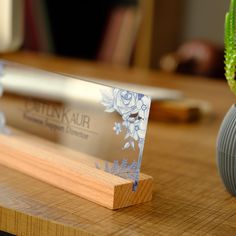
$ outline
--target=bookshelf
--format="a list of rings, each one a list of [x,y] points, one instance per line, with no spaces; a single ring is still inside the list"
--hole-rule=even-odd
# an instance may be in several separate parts
[[[111,64],[117,64],[123,66],[128,66],[130,65],[141,68],[157,68],[160,56],[175,49],[178,42],[182,20],[183,4],[184,0],[173,1],[170,3],[164,0],[117,0],[113,2],[100,4],[93,2],[94,6],[92,9],[89,2],[83,3],[78,2],[71,5],[57,4],[57,9],[54,4],[49,1],[31,0],[26,0],[26,10],[25,39],[24,48],[28,50],[53,53],[58,55],[74,57],[100,61]]]

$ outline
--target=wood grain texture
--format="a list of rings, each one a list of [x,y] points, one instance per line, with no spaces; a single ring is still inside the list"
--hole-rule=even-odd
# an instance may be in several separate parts
[[[183,122],[190,122],[199,120],[203,115],[206,115],[206,113],[210,114],[211,112],[210,107],[205,113],[204,105],[209,105],[201,102],[202,101],[183,99],[179,99],[181,100],[173,101],[158,101],[152,102],[152,105],[150,118],[153,119],[161,121]]]
[[[95,163],[99,163],[100,160],[86,154],[71,150],[38,137],[11,128],[11,135],[0,135],[0,164],[24,173],[38,179],[72,193],[110,209],[117,209],[145,202],[150,201],[152,196],[152,177],[140,173],[140,179],[137,191],[133,192],[132,189],[133,182],[119,177],[95,168]]]
[[[176,76],[164,73],[135,69],[125,69],[87,62],[26,53],[1,55],[5,58],[41,68],[68,73],[134,82],[155,86],[163,86],[182,90],[186,96],[207,101],[212,105],[214,116],[204,118],[197,122],[189,123],[170,123],[151,121],[148,130],[144,153],[142,171],[154,177],[154,196],[151,202],[115,211],[112,211],[17,172],[2,166],[0,168],[0,229],[17,235],[87,235],[141,235],[215,235],[219,236],[226,235],[236,235],[236,199],[228,194],[221,183],[216,166],[215,153],[215,143],[220,124],[226,112],[235,100],[225,81],[217,81],[196,77]]]

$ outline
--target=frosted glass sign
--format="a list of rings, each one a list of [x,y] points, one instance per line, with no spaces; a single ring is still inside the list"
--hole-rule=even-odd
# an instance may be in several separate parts
[[[0,61],[0,77],[4,92],[0,100],[0,110],[4,113],[7,125],[47,139],[60,144],[87,154],[94,160],[94,167],[129,180],[134,181],[133,190],[137,188],[142,158],[149,113],[151,100],[149,96],[120,88],[115,88],[65,75],[57,74],[43,71],[4,61]]]

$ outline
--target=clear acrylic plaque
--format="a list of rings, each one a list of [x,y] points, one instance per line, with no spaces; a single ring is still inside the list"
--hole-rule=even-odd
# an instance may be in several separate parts
[[[35,69],[6,61],[0,61],[1,94],[4,91],[0,100],[0,109],[1,113],[0,122],[2,133],[10,133],[5,125],[22,130],[87,154],[96,158],[94,162],[94,167],[118,176],[122,178],[133,180],[133,190],[135,191],[138,185],[139,176],[141,165],[146,132],[151,100],[149,96],[120,88],[111,87],[93,82],[84,79],[74,78],[71,76],[58,74]]]

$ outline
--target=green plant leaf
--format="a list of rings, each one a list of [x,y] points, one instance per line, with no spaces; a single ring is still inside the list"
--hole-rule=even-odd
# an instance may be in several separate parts
[[[236,66],[236,27],[235,29],[236,24],[235,19],[236,21],[236,0],[231,0],[229,11],[229,12],[226,13],[225,20],[225,75],[229,85],[232,91],[236,94],[236,82],[235,78]]]

